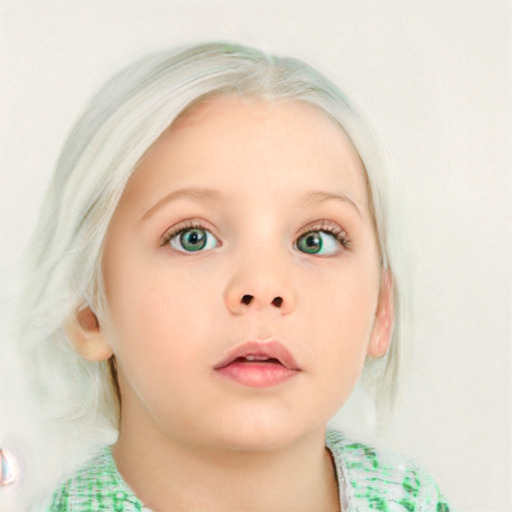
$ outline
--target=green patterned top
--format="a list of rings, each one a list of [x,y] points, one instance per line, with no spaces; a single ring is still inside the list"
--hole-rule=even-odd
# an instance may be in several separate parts
[[[397,456],[382,453],[363,444],[352,441],[336,430],[328,430],[326,440],[326,445],[334,459],[339,484],[340,508],[345,512],[367,512],[372,510],[386,512],[449,512],[450,508],[432,478],[413,463]],[[48,512],[150,512],[135,495],[119,474],[110,447],[106,447],[55,492]]]

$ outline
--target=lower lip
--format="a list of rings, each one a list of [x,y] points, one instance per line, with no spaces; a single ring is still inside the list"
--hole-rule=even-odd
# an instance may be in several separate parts
[[[288,380],[297,375],[298,371],[287,368],[279,364],[267,363],[234,362],[216,370],[222,375],[243,385],[256,388],[262,388],[274,386],[283,383]]]

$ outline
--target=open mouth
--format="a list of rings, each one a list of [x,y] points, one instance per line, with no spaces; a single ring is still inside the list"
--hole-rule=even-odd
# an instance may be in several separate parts
[[[214,367],[219,374],[245,386],[260,388],[275,386],[283,383],[299,373],[300,369],[292,355],[285,346],[276,340],[263,342],[253,341],[236,346],[228,352],[227,357]]]
[[[266,356],[262,355],[246,355],[248,356],[240,357],[236,358],[233,362],[249,363],[258,363],[277,364],[283,366],[279,360],[275,358],[270,358]]]

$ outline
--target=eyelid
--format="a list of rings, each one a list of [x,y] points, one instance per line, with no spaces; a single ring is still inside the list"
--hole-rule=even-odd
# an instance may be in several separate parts
[[[160,246],[163,247],[167,245],[172,238],[181,232],[190,229],[202,229],[208,231],[215,237],[219,244],[219,246],[222,245],[220,238],[215,229],[211,224],[204,220],[200,219],[188,219],[175,224],[167,229],[160,238]]]
[[[326,219],[321,219],[323,220],[316,221],[309,224],[300,230],[296,237],[296,240],[307,233],[315,231],[320,231],[333,234],[338,240],[343,245],[350,245],[351,241],[347,231],[337,223]]]

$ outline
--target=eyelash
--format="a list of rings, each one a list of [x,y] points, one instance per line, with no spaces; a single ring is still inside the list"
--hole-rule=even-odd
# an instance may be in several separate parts
[[[316,232],[321,232],[332,235],[336,239],[343,249],[347,250],[351,249],[352,244],[345,230],[338,225],[329,221],[323,220],[318,223],[308,226],[300,232],[296,238],[296,242],[301,237],[309,233]],[[161,238],[160,242],[160,246],[166,246],[175,237],[185,231],[192,229],[197,229],[206,230],[212,232],[212,229],[205,225],[205,223],[201,221],[191,220],[179,224],[167,230]],[[215,237],[218,241],[218,237],[213,233],[212,233]]]
[[[196,229],[206,230],[212,232],[212,230],[210,227],[206,226],[204,222],[193,220],[189,221],[185,221],[169,229],[165,232],[161,238],[160,243],[162,247],[166,245],[176,236],[187,230]],[[219,238],[214,235],[217,239]]]
[[[349,238],[347,232],[337,224],[327,220],[323,220],[318,223],[308,226],[301,231],[297,237],[296,240],[308,233],[317,232],[321,232],[329,234],[333,236],[340,244],[342,248],[347,250],[352,248],[352,243]]]

